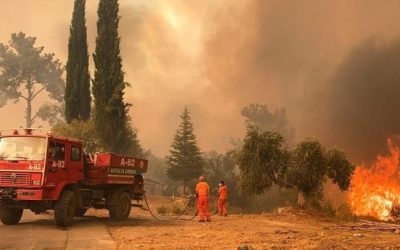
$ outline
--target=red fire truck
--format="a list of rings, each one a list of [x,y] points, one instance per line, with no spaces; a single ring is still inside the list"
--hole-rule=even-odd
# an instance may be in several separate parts
[[[88,208],[108,209],[111,218],[120,221],[124,220],[129,216],[132,206],[140,206],[139,201],[143,200],[144,192],[144,182],[142,174],[146,172],[148,164],[147,160],[107,153],[87,154],[83,152],[82,141],[54,135],[50,133],[33,129],[14,129],[16,130],[1,131],[0,138],[0,219],[4,225],[17,224],[20,220],[24,209],[29,209],[37,214],[41,213],[47,210],[54,210],[54,216],[57,225],[64,227],[71,225],[75,216],[83,216]]]

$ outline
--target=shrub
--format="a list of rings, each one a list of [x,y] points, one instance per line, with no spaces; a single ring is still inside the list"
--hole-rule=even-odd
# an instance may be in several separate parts
[[[336,215],[336,210],[332,203],[329,201],[325,201],[321,202],[318,198],[308,199],[308,205],[309,205],[311,209],[320,214],[327,217],[334,218]]]
[[[164,206],[162,205],[157,208],[157,213],[161,215],[165,215],[167,212],[167,208]]]
[[[327,201],[322,205],[322,211],[321,211],[324,215],[328,217],[333,218],[336,216],[336,210],[334,206],[333,206],[331,202]]]
[[[353,214],[348,204],[342,204],[338,206],[336,210],[336,217],[341,220],[353,220],[355,216]]]
[[[253,246],[245,245],[241,245],[243,246],[239,246],[238,245],[237,250],[253,250],[256,248],[251,247]]]
[[[183,211],[183,210],[179,205],[175,204],[173,205],[172,206],[172,212],[174,215],[178,215],[182,213]]]
[[[307,199],[307,204],[311,209],[316,211],[318,212],[322,212],[323,206],[322,202],[321,202],[320,198],[316,197],[311,197]]]

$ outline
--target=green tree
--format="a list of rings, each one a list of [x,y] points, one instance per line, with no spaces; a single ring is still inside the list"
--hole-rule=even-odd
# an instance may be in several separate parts
[[[241,112],[242,116],[246,118],[245,122],[248,127],[256,127],[264,132],[268,131],[280,133],[284,137],[286,142],[290,143],[294,137],[295,132],[293,128],[289,126],[289,122],[286,116],[286,112],[284,108],[276,109],[273,113],[269,111],[268,106],[264,104],[254,103],[256,104],[251,104],[243,108]]]
[[[345,191],[350,187],[352,174],[353,174],[355,169],[355,165],[349,161],[349,160],[346,156],[344,151],[337,149],[332,149],[327,152],[327,175],[333,182],[333,183],[337,184],[340,190]]]
[[[272,186],[273,184],[284,185],[284,179],[290,156],[288,151],[284,148],[284,138],[279,133],[273,132],[261,132],[256,128],[249,127],[242,148],[238,151],[237,161],[240,169],[241,183],[242,191],[251,194],[261,194]]]
[[[61,104],[63,103],[57,104],[52,103],[48,102],[45,102],[40,108],[37,112],[37,117],[48,122],[50,126],[54,126],[57,124],[62,124],[64,121],[64,117],[61,115],[65,114],[64,110],[65,106]]]
[[[235,153],[232,149],[224,154],[221,154],[214,151],[208,152],[203,155],[204,161],[204,174],[207,178],[207,182],[214,188],[218,186],[219,181],[223,180],[229,189],[229,198],[230,202],[234,201],[238,201],[239,195],[238,188],[239,190],[238,181],[239,179],[236,173],[236,164]]]
[[[181,116],[181,122],[175,136],[171,146],[170,154],[167,158],[167,164],[169,167],[167,174],[169,178],[175,181],[183,181],[183,190],[186,194],[186,188],[188,183],[198,177],[202,173],[203,169],[204,162],[201,154],[199,146],[197,144],[196,137],[193,130],[193,125],[191,119],[190,114],[186,106]]]
[[[236,179],[235,169],[236,163],[233,151],[229,151],[225,154],[221,154],[214,151],[203,154],[204,162],[204,173],[209,183],[214,186],[217,186],[220,180],[231,180]]]
[[[79,139],[83,141],[85,152],[89,153],[93,153],[97,152],[101,150],[101,146],[99,142],[95,127],[94,126],[93,121],[90,119],[86,121],[80,120],[73,120],[70,124],[64,123],[58,123],[52,128],[52,132],[57,135],[59,135],[71,138]]]
[[[147,150],[144,155],[147,160],[148,158],[149,164],[148,170],[146,173],[146,177],[165,184],[169,181],[167,174],[167,166],[163,157],[159,157],[153,153],[149,150]]]
[[[130,104],[124,102],[124,91],[127,85],[124,81],[124,74],[122,70],[122,59],[120,55],[120,39],[118,33],[119,18],[118,14],[119,8],[118,0],[100,0],[98,8],[97,35],[95,52],[93,56],[95,65],[94,79],[92,89],[94,100],[94,124],[99,136],[103,150],[124,154],[129,154],[142,155],[142,150],[138,141],[136,130],[132,129],[131,122],[128,113]]]
[[[25,117],[26,122],[25,127],[33,127],[39,114],[33,111],[33,101],[45,90],[49,97],[56,101],[55,106],[63,105],[65,84],[63,77],[64,68],[58,59],[54,59],[54,54],[44,53],[44,47],[35,47],[36,38],[27,36],[23,32],[12,34],[8,45],[0,44],[0,90],[2,98],[0,104],[6,104],[5,98],[12,100],[16,103],[22,99],[26,102]],[[40,118],[46,120],[55,114],[50,114],[42,109]]]
[[[70,34],[68,48],[68,60],[66,66],[66,79],[65,102],[65,115],[67,123],[69,123],[75,119],[88,120],[90,116],[91,99],[90,90],[90,76],[88,67],[89,63],[86,26],[85,13],[85,4],[86,0],[75,0],[73,15],[70,28]]]
[[[298,144],[292,153],[291,163],[286,176],[288,185],[294,188],[298,191],[298,205],[303,208],[305,204],[305,198],[314,197],[320,198],[322,195],[322,186],[326,173],[326,167],[327,163],[325,155],[325,148],[315,139],[308,139]]]
[[[286,176],[287,185],[298,190],[298,204],[300,207],[304,207],[308,198],[314,197],[320,199],[322,195],[323,184],[327,177],[337,184],[341,190],[347,190],[350,184],[351,176],[354,170],[354,165],[348,160],[343,152],[336,149],[327,151],[320,143],[317,139],[306,139],[306,140],[298,144],[292,153],[291,159]]]
[[[5,104],[6,106],[7,101],[7,97],[5,93],[0,90],[0,107],[4,106]]]

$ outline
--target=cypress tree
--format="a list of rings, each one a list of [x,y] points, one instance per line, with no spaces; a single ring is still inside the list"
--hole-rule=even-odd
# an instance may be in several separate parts
[[[142,150],[138,141],[136,131],[132,129],[130,119],[127,114],[129,110],[130,104],[124,102],[124,91],[127,84],[124,81],[124,73],[122,70],[122,59],[120,55],[120,39],[118,33],[119,18],[118,14],[119,8],[118,0],[100,0],[98,8],[97,34],[95,51],[94,56],[95,70],[92,90],[94,98],[94,119],[95,127],[104,150],[116,153],[127,154],[142,155]]]
[[[87,36],[85,20],[85,4],[86,0],[75,0],[73,15],[70,28],[70,34],[68,48],[68,59],[66,67],[66,74],[65,109],[65,115],[67,123],[71,123],[71,121],[75,119],[88,120],[90,116],[91,95],[90,94],[90,77],[88,67],[89,62],[88,53]]]
[[[183,185],[184,193],[186,193],[186,187],[188,183],[198,177],[202,173],[204,162],[202,158],[199,146],[197,144],[196,137],[193,130],[193,124],[191,120],[190,114],[187,108],[185,107],[184,111],[181,115],[181,122],[171,145],[170,155],[167,158],[167,164],[169,168],[167,172],[169,178],[176,181],[182,181]]]

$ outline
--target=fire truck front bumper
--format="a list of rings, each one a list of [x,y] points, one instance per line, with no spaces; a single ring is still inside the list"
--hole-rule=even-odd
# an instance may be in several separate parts
[[[22,200],[20,201],[27,200],[42,200],[43,198],[43,190],[23,189],[4,188],[0,188],[0,200]]]

